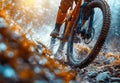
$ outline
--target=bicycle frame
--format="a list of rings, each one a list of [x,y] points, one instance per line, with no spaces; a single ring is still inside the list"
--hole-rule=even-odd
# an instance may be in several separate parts
[[[78,30],[80,33],[81,28],[84,24],[86,21],[87,20],[83,20],[83,15],[84,17],[83,10],[87,5],[87,2],[84,2],[84,0],[78,0],[78,1],[74,9],[71,8],[70,11],[70,15],[66,18],[64,22],[67,22],[67,25],[65,29],[64,28],[64,32],[63,36],[64,34],[63,41],[64,42],[66,42],[68,39],[71,29],[74,25],[77,25],[78,26]],[[93,24],[94,12],[94,10],[92,10],[92,15],[90,17],[89,28],[92,28]],[[75,23],[76,23],[78,24],[74,24]],[[78,23],[77,22],[78,20]]]

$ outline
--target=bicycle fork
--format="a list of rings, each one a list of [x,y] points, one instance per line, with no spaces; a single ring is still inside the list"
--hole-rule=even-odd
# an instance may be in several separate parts
[[[81,28],[83,25],[83,19],[84,15],[83,11],[84,9],[87,5],[87,3],[85,3],[81,6],[80,11],[78,22],[78,26],[77,24],[78,28],[79,29],[77,29],[79,33],[82,33],[80,34],[84,37],[82,38],[86,37],[86,34],[90,33],[92,32],[90,32],[93,27],[93,23],[94,15],[94,9],[92,9],[92,11],[90,12],[92,12],[90,16],[87,17],[87,19],[90,17],[89,25],[87,30],[85,29],[81,30]]]

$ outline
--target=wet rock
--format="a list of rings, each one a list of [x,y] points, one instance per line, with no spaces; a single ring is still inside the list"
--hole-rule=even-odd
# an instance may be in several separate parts
[[[116,77],[113,77],[110,79],[112,83],[115,82],[113,83],[117,82],[115,83],[120,83],[120,78]]]
[[[111,58],[108,58],[105,60],[104,61],[105,66],[107,64],[109,64],[115,60],[115,58],[113,57],[109,57]]]
[[[92,77],[91,78],[96,76],[97,74],[97,72],[95,71],[90,71],[92,72],[88,72],[87,76],[88,74],[88,77]]]
[[[110,72],[101,72],[103,73],[99,73],[96,78],[96,81],[99,82],[104,82],[109,81],[110,76],[109,73]]]

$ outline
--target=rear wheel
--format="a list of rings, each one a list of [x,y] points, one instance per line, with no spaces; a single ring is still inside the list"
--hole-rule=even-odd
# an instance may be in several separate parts
[[[102,47],[105,41],[110,25],[110,10],[108,4],[104,1],[106,0],[94,0],[89,3],[88,2],[87,8],[91,9],[90,10],[94,9],[95,11],[95,16],[97,17],[94,17],[94,21],[93,26],[95,30],[95,31],[94,35],[95,33],[94,39],[90,42],[92,43],[87,44],[83,42],[85,41],[81,41],[81,37],[80,36],[82,35],[78,35],[80,42],[73,42],[75,41],[76,33],[74,26],[73,27],[71,31],[70,36],[68,41],[67,52],[67,56],[69,65],[75,67],[75,68],[80,67],[78,68],[83,68],[87,66],[95,59]],[[82,28],[87,27],[87,24],[84,24],[86,25]],[[99,16],[98,16],[99,14],[101,15]],[[99,13],[101,12],[101,14]]]

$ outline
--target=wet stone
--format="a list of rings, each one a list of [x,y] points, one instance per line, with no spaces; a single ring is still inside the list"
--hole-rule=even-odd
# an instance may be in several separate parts
[[[92,72],[88,72],[87,76],[88,74],[88,77],[92,77],[91,78],[96,76],[97,74],[97,72],[95,71],[90,71]]]
[[[120,78],[118,77],[111,77],[110,81],[113,82],[119,82],[120,83]]]
[[[109,72],[101,72],[103,73],[99,73],[96,78],[96,81],[99,82],[104,82],[108,81],[110,77]]]
[[[105,64],[109,64],[115,60],[114,57],[109,57],[111,58],[106,58],[108,59],[104,60],[104,64],[107,65]]]

